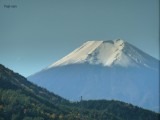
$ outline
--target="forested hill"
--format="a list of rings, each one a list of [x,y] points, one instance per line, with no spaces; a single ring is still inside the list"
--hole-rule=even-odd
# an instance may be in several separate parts
[[[83,101],[72,103],[67,100],[66,100],[55,94],[50,92],[43,88],[37,86],[28,81],[27,80],[27,79],[17,73],[15,73],[7,68],[0,64],[0,120],[158,120],[159,114],[154,112],[149,111],[123,102],[113,100],[109,101],[105,100],[97,100]]]

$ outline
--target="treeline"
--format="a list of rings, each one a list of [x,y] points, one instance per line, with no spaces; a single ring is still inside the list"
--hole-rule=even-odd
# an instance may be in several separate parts
[[[42,100],[40,101],[35,98],[24,94],[23,91],[19,90],[2,90],[1,88],[0,93],[0,120],[28,120],[26,119],[35,120],[55,120],[59,119],[62,120],[68,113],[66,108],[61,106],[62,107],[59,107],[56,105],[45,102],[47,101]]]

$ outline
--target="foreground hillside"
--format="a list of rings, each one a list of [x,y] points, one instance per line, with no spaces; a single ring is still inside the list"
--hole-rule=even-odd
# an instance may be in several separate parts
[[[100,100],[96,101],[96,100],[87,101],[83,101],[72,103],[46,90],[35,85],[28,81],[22,76],[6,68],[2,65],[0,65],[0,120],[158,120],[159,114],[146,110],[137,107],[127,103],[111,100],[112,101]]]

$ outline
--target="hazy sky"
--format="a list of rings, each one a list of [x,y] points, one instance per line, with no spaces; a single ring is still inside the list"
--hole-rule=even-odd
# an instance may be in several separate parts
[[[159,59],[159,4],[159,0],[0,0],[0,63],[21,74],[27,76],[40,70],[61,58],[85,42],[89,40],[107,40],[119,38],[123,39],[141,49],[145,52],[158,59]]]

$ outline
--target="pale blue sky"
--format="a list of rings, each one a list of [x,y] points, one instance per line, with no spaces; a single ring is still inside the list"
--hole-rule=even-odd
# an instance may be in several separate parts
[[[40,70],[52,63],[58,60],[88,40],[107,40],[119,38],[123,39],[141,49],[145,52],[158,59],[159,59],[159,0],[0,0],[0,63],[4,65],[25,76],[27,76]],[[6,8],[3,6],[8,4],[13,5],[17,5],[17,8]]]

